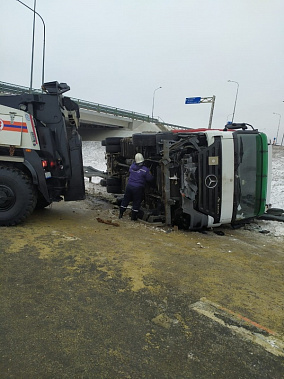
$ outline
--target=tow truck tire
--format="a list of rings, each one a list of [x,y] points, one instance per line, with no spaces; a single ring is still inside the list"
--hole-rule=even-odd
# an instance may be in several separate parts
[[[19,224],[23,221],[33,212],[37,202],[37,193],[30,178],[24,173],[18,169],[12,167],[0,166],[0,226],[10,226]]]

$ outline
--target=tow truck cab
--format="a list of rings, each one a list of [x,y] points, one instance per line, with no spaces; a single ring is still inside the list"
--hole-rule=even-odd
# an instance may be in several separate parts
[[[8,226],[17,224],[25,220],[33,211],[35,207],[43,208],[55,201],[60,201],[63,197],[65,201],[81,200],[85,199],[85,193],[81,138],[78,131],[80,114],[78,105],[63,94],[70,89],[66,83],[59,83],[55,81],[43,84],[44,93],[23,93],[19,95],[0,95],[0,225]]]
[[[234,124],[223,130],[190,129],[151,134],[135,134],[129,138],[111,138],[105,140],[108,173],[107,188],[108,192],[123,193],[127,183],[128,169],[136,152],[143,153],[145,160],[145,165],[149,167],[154,177],[154,182],[146,187],[140,218],[149,222],[160,222],[170,225],[177,225],[182,228],[196,230],[206,227],[214,227],[223,224],[235,224],[262,215],[265,210],[269,185],[269,152],[266,134],[253,129],[248,131],[246,124]]]

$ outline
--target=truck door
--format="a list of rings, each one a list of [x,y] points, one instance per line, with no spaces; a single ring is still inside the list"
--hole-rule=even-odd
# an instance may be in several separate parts
[[[0,112],[0,144],[5,145],[21,146],[22,138],[22,133],[26,133],[28,132],[27,128],[27,124],[24,122],[23,117],[18,115],[14,112],[4,113]]]

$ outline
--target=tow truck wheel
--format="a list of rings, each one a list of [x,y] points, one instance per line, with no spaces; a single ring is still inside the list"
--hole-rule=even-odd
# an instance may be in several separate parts
[[[37,194],[29,177],[21,171],[15,168],[10,167],[0,166],[0,226],[8,226],[17,225],[28,217],[34,210],[37,200]]]

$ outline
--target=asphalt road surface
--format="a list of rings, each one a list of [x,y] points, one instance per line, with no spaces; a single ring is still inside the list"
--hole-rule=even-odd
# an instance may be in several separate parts
[[[36,212],[23,224],[16,227],[1,227],[0,268],[0,374],[1,378],[158,378],[279,379],[284,377],[283,312],[283,240],[255,230],[220,228],[220,236],[210,231],[204,234],[148,226],[140,222],[132,222],[127,215],[121,220],[117,219],[118,209],[92,195],[84,202],[54,204],[52,208]]]

